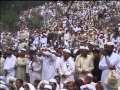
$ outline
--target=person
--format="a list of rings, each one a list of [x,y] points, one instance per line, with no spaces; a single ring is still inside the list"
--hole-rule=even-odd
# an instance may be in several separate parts
[[[63,83],[61,83],[61,79],[59,75],[58,75],[54,77],[56,79],[57,83],[57,90],[61,90],[63,87]]]
[[[77,79],[82,80],[84,81],[85,77],[88,73],[92,73],[93,68],[94,70],[93,60],[90,58],[89,57],[87,53],[88,50],[86,50],[88,49],[83,46],[83,52],[79,55],[77,57],[75,63],[76,72],[78,76],[77,75]],[[82,49],[82,48],[81,47],[81,49]]]
[[[49,82],[45,80],[41,80],[38,85],[37,88],[39,90],[44,90],[44,86],[48,84],[49,84]]]
[[[59,73],[59,74],[61,78],[61,82],[63,83],[69,80],[73,80],[74,82],[74,76],[75,68],[75,64],[74,60],[71,56],[70,53],[71,55],[71,51],[68,49],[64,49],[63,52],[63,57],[60,62]]]
[[[16,66],[16,78],[25,80],[26,70],[27,60],[29,59],[25,58],[25,53],[22,49],[20,53],[19,54],[19,55],[17,59]]]
[[[93,76],[90,72],[89,74],[87,74],[84,81],[84,85],[80,86],[80,90],[96,90],[96,86],[95,88],[96,84],[96,83],[93,82]]]
[[[53,78],[54,78],[57,73],[56,66],[56,56],[49,51],[47,50],[48,51],[44,51],[43,54],[44,58],[43,61],[42,74],[42,80],[48,80],[48,81]]]
[[[101,77],[101,73],[103,72],[99,69],[99,64],[101,55],[100,54],[100,50],[96,49],[93,50],[94,58],[93,60],[94,64],[94,70],[93,68],[92,73],[94,77],[94,81],[96,82],[100,81]]]
[[[25,83],[24,88],[24,90],[36,90],[34,86],[30,83]]]
[[[41,47],[46,47],[47,45],[47,37],[44,32],[43,34],[42,32],[42,38],[41,36],[40,41]]]
[[[3,66],[5,59],[3,58],[2,51],[0,51],[0,76],[3,76],[4,74]]]
[[[67,81],[67,90],[75,90],[75,83],[73,81],[69,81],[68,83]]]
[[[102,72],[101,81],[105,84],[104,87],[108,90],[114,90],[112,89],[117,90],[117,86],[119,86],[120,77],[119,74],[120,76],[120,71],[119,66],[120,68],[119,64],[120,66],[120,57],[117,53],[113,52],[114,46],[115,45],[111,42],[107,42],[104,48],[104,55],[101,59],[99,65],[100,70],[102,70]],[[109,76],[109,74],[111,70],[116,70],[116,71],[118,75],[117,77],[116,75],[116,81],[117,79],[116,83],[113,84],[115,85],[109,85],[111,84],[107,83],[106,82]]]
[[[6,78],[13,77],[15,77],[15,73],[16,61],[17,61],[16,56],[15,57],[12,53],[12,50],[10,49],[8,49],[7,54],[7,56],[4,63],[3,69],[5,73]]]
[[[41,74],[42,70],[41,72],[42,68],[42,62],[38,57],[36,54],[36,51],[32,50],[30,52],[30,60],[28,68],[29,68],[29,69],[30,83],[34,84],[34,81],[37,80],[41,80],[42,78],[42,74],[41,76],[42,72]]]
[[[44,87],[44,90],[52,90],[52,86],[48,84],[49,85],[45,85]]]
[[[71,35],[69,31],[70,30],[67,30],[64,34],[64,44],[66,48],[69,48],[69,42],[71,38],[70,39]]]
[[[17,79],[15,83],[16,86],[16,90],[24,90],[23,85],[23,80],[21,79]]]
[[[52,90],[57,90],[57,83],[56,79],[51,79],[50,78],[49,83],[52,87]]]
[[[97,82],[95,88],[96,86],[96,90],[104,90],[103,86],[101,82]]]
[[[15,84],[14,84],[16,80],[15,78],[11,77],[9,77],[8,84],[8,86],[9,90],[16,90]]]

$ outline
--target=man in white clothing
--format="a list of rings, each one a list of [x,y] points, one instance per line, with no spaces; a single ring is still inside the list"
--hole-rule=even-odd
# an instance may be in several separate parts
[[[70,80],[74,81],[74,76],[75,68],[75,64],[74,60],[70,55],[71,52],[69,51],[71,50],[65,49],[63,51],[63,57],[64,55],[63,59],[61,59],[59,70],[59,75],[60,73],[62,83],[64,83],[68,80]]]
[[[47,51],[43,52],[43,57],[44,55],[43,61],[42,74],[42,80],[49,80],[53,78],[54,78],[57,73],[56,64],[56,56],[53,54],[49,52],[51,51]]]
[[[4,64],[3,69],[5,73],[5,75],[7,78],[11,77],[15,77],[15,73],[16,59],[16,55],[15,57],[12,53],[12,50],[10,48],[7,52],[7,56],[5,61]]]
[[[117,84],[119,84],[120,80],[120,56],[116,53],[113,52],[114,46],[115,45],[111,42],[108,42],[105,46],[104,51],[105,51],[104,55],[99,64],[99,68],[103,71],[102,72],[101,80],[104,84],[108,78],[109,76],[109,72],[112,70],[116,70],[116,71],[118,75],[118,77],[116,77],[118,82],[118,83],[115,84],[116,86],[115,88],[114,88],[107,84],[108,85],[105,84],[105,88],[108,90],[114,90],[112,89],[117,90],[117,86]]]

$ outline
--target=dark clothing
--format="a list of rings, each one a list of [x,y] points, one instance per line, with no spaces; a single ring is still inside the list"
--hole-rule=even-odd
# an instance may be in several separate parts
[[[100,58],[95,57],[94,60],[94,68],[92,72],[93,76],[95,77],[94,80],[96,82],[101,80],[101,74],[102,72],[99,68],[99,66]]]

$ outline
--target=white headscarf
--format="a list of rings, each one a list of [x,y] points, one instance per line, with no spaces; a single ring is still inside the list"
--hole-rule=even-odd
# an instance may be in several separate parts
[[[25,83],[29,86],[30,90],[36,90],[34,86],[30,83]]]

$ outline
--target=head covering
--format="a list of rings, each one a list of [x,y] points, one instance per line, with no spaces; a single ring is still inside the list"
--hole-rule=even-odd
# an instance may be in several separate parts
[[[49,82],[45,80],[41,80],[43,81],[40,81],[37,87],[38,88],[40,88],[41,84],[49,84]]]
[[[90,73],[88,73],[87,76],[93,78],[93,75]]]
[[[56,79],[50,79],[49,82],[56,83],[57,83]]]
[[[114,46],[114,43],[112,42],[106,42],[106,45],[113,46]]]
[[[44,52],[42,53],[46,55],[50,55],[52,54],[48,51],[44,51],[46,52]]]
[[[52,86],[50,85],[45,85],[44,87],[45,89],[49,89],[52,90]]]
[[[63,49],[63,52],[69,53],[70,55],[71,51],[68,49]]]
[[[89,48],[85,46],[80,46],[80,49],[89,50]]]
[[[30,83],[25,83],[29,86],[30,90],[36,90],[34,86]]]
[[[8,90],[8,87],[6,85],[2,84],[0,84],[0,88],[3,89]]]
[[[79,49],[74,49],[73,54],[76,54]]]
[[[22,48],[21,51],[26,51],[26,49],[24,48]]]

